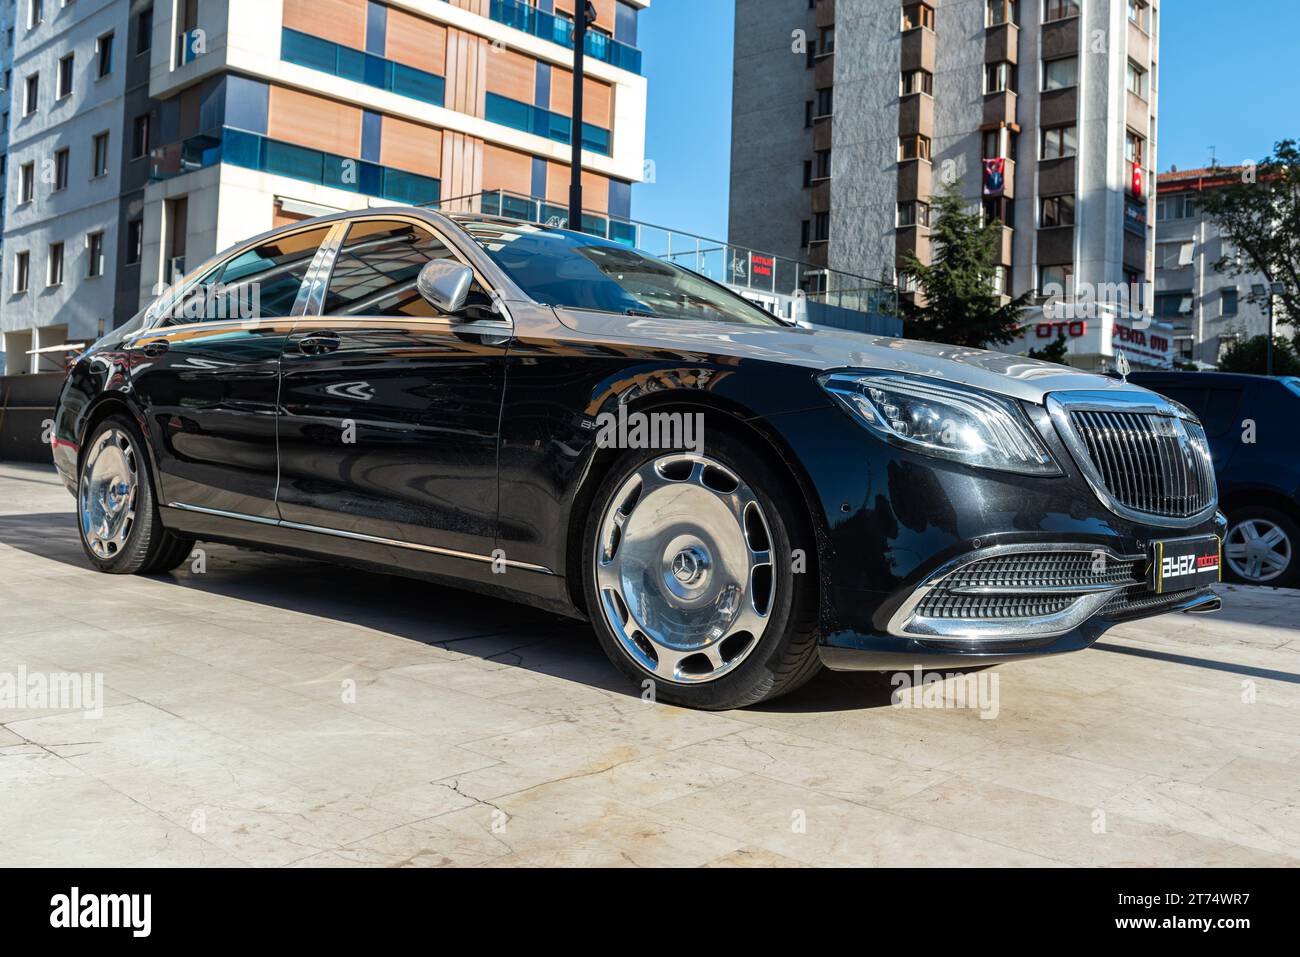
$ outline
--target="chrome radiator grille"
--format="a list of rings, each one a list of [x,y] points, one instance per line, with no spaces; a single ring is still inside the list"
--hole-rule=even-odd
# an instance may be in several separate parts
[[[1069,420],[1105,488],[1118,504],[1133,511],[1157,517],[1185,519],[1198,515],[1216,503],[1217,491],[1204,431],[1195,423],[1170,416],[1124,411],[1070,410]]]

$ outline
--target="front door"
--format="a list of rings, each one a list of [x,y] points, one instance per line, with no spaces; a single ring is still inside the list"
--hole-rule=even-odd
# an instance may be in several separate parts
[[[296,305],[305,301],[304,279],[331,227],[321,226],[279,235],[224,259],[157,308],[162,316],[129,342],[134,391],[157,449],[161,505],[276,519],[275,493],[277,480],[276,430],[279,362],[292,325]]]
[[[472,305],[464,316],[443,316],[415,290],[420,267],[435,258],[458,258],[450,245],[421,220],[386,217],[353,221],[338,252],[318,316],[304,316],[294,327],[282,361],[279,507],[283,520],[318,530],[482,558],[493,551],[497,525],[497,439],[504,374],[505,334],[484,334],[486,310]]]

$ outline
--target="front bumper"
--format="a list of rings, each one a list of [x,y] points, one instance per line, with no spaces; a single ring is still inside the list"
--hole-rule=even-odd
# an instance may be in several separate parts
[[[1219,600],[1208,588],[1155,596],[1144,583],[1153,541],[1226,533],[1226,520],[1219,513],[1193,527],[1149,524],[1112,512],[1093,491],[1056,434],[1044,408],[1028,410],[1064,475],[1046,478],[967,468],[880,443],[836,409],[772,417],[801,462],[814,463],[809,476],[818,531],[822,661],[836,670],[889,670],[922,667],[965,667],[1084,649],[1115,624],[1175,611],[1213,611]],[[954,569],[995,557],[1057,552],[1104,560],[1101,573],[1022,589],[1027,611],[1012,621],[996,615],[964,616],[961,607],[936,620],[925,600]],[[978,588],[937,595],[949,603],[980,595]]]

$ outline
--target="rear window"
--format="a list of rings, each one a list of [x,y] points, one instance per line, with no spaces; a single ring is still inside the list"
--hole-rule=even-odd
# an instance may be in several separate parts
[[[526,294],[536,301],[551,306],[672,319],[782,326],[778,319],[744,299],[690,271],[624,245],[586,235],[531,226],[469,220],[459,223]]]

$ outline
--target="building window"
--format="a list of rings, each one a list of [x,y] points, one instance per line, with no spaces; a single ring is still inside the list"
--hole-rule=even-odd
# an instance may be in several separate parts
[[[815,151],[814,171],[813,172],[814,179],[826,179],[831,177],[831,150]]]
[[[803,186],[807,187],[811,186],[813,177],[813,164],[811,160],[805,160],[803,163]]]
[[[902,228],[918,226],[928,228],[930,224],[930,206],[926,203],[918,200],[899,203],[897,207],[897,227]]]
[[[70,95],[73,91],[74,69],[74,53],[69,53],[59,60],[56,90],[56,99],[62,99]]]
[[[1043,61],[1043,81],[1042,88],[1045,92],[1077,86],[1078,68],[1078,58],[1073,56],[1059,59]]]
[[[804,124],[805,128],[811,128],[813,124],[814,114],[814,101],[808,99],[805,104]]]
[[[60,242],[49,244],[48,251],[47,274],[47,286],[57,286],[63,284],[64,254],[64,244]]]
[[[26,26],[28,30],[35,29],[43,20],[43,0],[29,0],[27,10],[27,19]]]
[[[1071,193],[1059,196],[1043,197],[1040,203],[1040,226],[1045,228],[1074,225],[1075,197]]]
[[[153,12],[151,8],[140,13],[137,21],[136,54],[140,55],[150,51],[152,44],[153,22]]]
[[[13,293],[23,293],[29,290],[30,252],[24,251],[16,254],[15,261]]]
[[[1054,293],[1061,290],[1068,294],[1072,283],[1073,270],[1072,265],[1051,265],[1039,267],[1039,295],[1046,295],[1050,287],[1055,287],[1050,290]]]
[[[811,242],[827,242],[829,238],[829,213],[816,213],[814,215]]]
[[[821,55],[828,55],[834,52],[835,31],[833,26],[821,28],[819,36],[819,47]]]
[[[811,40],[807,43],[806,54],[806,68],[814,68],[817,57],[817,45],[816,40]]]
[[[138,264],[142,257],[143,223],[142,219],[134,219],[127,224],[126,245],[124,252],[126,266]]]
[[[24,117],[30,115],[36,111],[38,107],[39,89],[39,73],[34,73],[26,77],[24,92],[23,113]]]
[[[995,93],[1013,89],[1015,85],[1015,67],[1009,62],[988,63],[985,67],[985,94]]]
[[[1195,213],[1194,193],[1185,192],[1160,196],[1157,200],[1157,221],[1177,220],[1194,217]]]
[[[902,30],[906,31],[922,27],[932,30],[934,29],[934,9],[925,3],[914,3],[903,7]]]
[[[1126,131],[1126,140],[1125,144],[1126,158],[1129,162],[1138,165],[1142,165],[1144,154],[1144,141],[1142,137],[1130,131]]]
[[[929,160],[931,156],[931,142],[928,137],[919,134],[900,137],[899,161],[918,160]]]
[[[1043,23],[1061,19],[1078,16],[1080,12],[1080,5],[1079,0],[1043,0]]]
[[[54,157],[55,169],[54,191],[57,192],[66,189],[68,184],[70,149],[65,147],[55,151]]]
[[[31,202],[34,196],[34,163],[30,162],[21,165],[19,171],[19,205]]]
[[[89,261],[87,275],[91,277],[97,277],[104,274],[104,234],[101,230],[88,234],[87,239],[88,257]]]
[[[1041,152],[1041,159],[1047,160],[1073,156],[1077,155],[1077,127],[1073,125],[1042,129]]]
[[[1238,314],[1239,302],[1239,296],[1237,288],[1224,288],[1220,290],[1220,315],[1223,317],[1234,317]]]
[[[1014,201],[1006,197],[993,197],[984,199],[982,203],[983,223],[986,224],[990,222],[997,221],[1008,227],[1013,227],[1014,221]]]
[[[996,130],[988,130],[983,133],[982,140],[982,155],[984,159],[1001,158],[1014,159],[1018,151],[1018,142],[1019,134],[1008,127],[1003,127]]]
[[[1128,61],[1126,85],[1129,92],[1145,100],[1147,96],[1147,72],[1132,61]]]
[[[110,32],[99,37],[96,42],[96,56],[97,60],[96,71],[97,78],[102,78],[108,76],[112,70],[114,34]]]
[[[93,141],[92,172],[92,179],[107,175],[109,158],[109,132],[102,132],[94,136]]]
[[[1004,23],[1019,23],[1018,0],[986,0],[986,26],[991,27],[1000,25]]]
[[[906,71],[901,74],[900,95],[904,96],[916,93],[922,93],[933,96],[933,75],[927,71],[918,69],[913,71]]]
[[[1149,32],[1149,3],[1144,0],[1128,0],[1128,19],[1144,32]]]
[[[817,118],[824,118],[833,115],[833,88],[828,87],[817,91],[817,97],[816,114]]]
[[[132,148],[131,159],[143,158],[149,151],[149,141],[150,119],[149,113],[134,117],[132,135]]]
[[[810,245],[811,229],[811,221],[807,220],[801,220],[801,235],[800,248],[806,248]]]

